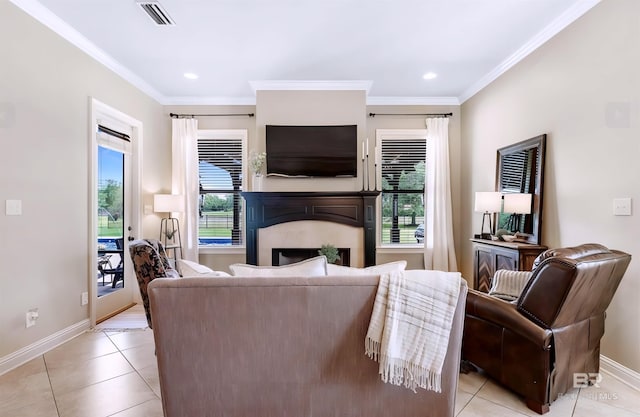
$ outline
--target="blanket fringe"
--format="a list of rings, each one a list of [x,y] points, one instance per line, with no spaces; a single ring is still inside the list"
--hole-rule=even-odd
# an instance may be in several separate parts
[[[368,337],[366,338],[365,347],[365,352],[366,356],[373,360],[377,362],[379,358],[379,354],[381,346],[381,343],[372,339]]]
[[[385,355],[380,355],[381,359],[381,369],[380,374],[383,382],[392,384],[398,386],[403,386],[411,390],[416,393],[416,387],[441,393],[441,375],[426,368],[417,365],[408,361],[395,358],[390,358]]]

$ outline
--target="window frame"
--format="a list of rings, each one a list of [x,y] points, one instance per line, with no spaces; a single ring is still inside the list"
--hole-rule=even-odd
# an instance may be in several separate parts
[[[247,190],[249,171],[248,166],[248,129],[198,129],[198,133],[197,140],[204,139],[233,139],[240,140],[241,144],[242,166],[242,178],[241,193]],[[243,214],[240,219],[242,231],[242,245],[208,246],[199,246],[199,232],[198,235],[198,253],[203,254],[212,253],[221,254],[225,253],[232,254],[244,253],[246,246],[246,203],[243,197],[241,200]],[[198,191],[198,200],[201,194]]]
[[[430,162],[432,163],[432,158],[429,150],[433,149],[429,145],[428,133],[426,129],[376,129],[376,146],[379,150],[379,158],[382,159],[382,142],[389,140],[424,140],[426,145],[426,153],[425,158],[426,172],[430,174]],[[378,249],[382,249],[381,253],[388,252],[422,252],[424,247],[424,243],[387,243],[382,243],[382,237],[383,229],[382,224],[383,220],[382,193],[382,162],[376,171],[377,180],[380,185],[380,194],[377,199],[376,209],[377,217],[377,233],[376,240]],[[425,197],[424,208],[424,218],[427,219],[427,211],[428,205]],[[428,184],[425,182],[423,194],[426,192]]]

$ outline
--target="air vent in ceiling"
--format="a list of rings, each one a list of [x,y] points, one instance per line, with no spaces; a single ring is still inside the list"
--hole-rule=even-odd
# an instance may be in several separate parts
[[[175,25],[174,21],[170,17],[166,11],[159,2],[155,1],[142,1],[137,3],[148,15],[157,25]]]

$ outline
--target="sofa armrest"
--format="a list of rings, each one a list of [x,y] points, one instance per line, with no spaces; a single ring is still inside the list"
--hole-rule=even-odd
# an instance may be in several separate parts
[[[466,309],[466,316],[473,316],[509,330],[531,341],[531,342],[544,349],[548,348],[551,343],[552,334],[551,330],[543,328],[538,325],[521,314],[517,309],[515,304],[490,296],[487,294],[476,290],[470,289],[467,296]]]

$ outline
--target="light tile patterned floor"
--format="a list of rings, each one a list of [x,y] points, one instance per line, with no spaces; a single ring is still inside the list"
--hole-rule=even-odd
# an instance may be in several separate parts
[[[131,328],[131,323],[136,322],[142,327],[147,326],[140,306],[122,314],[123,320],[115,317],[102,323],[101,330],[86,333],[0,377],[0,417],[163,417],[157,368],[155,361],[153,335],[150,329],[134,331],[115,331],[110,329]],[[573,391],[555,401],[546,417],[640,417],[640,393],[605,373],[599,388],[593,387]],[[456,416],[463,417],[488,416],[494,417],[537,416],[519,398],[477,373],[461,374],[456,402]]]

